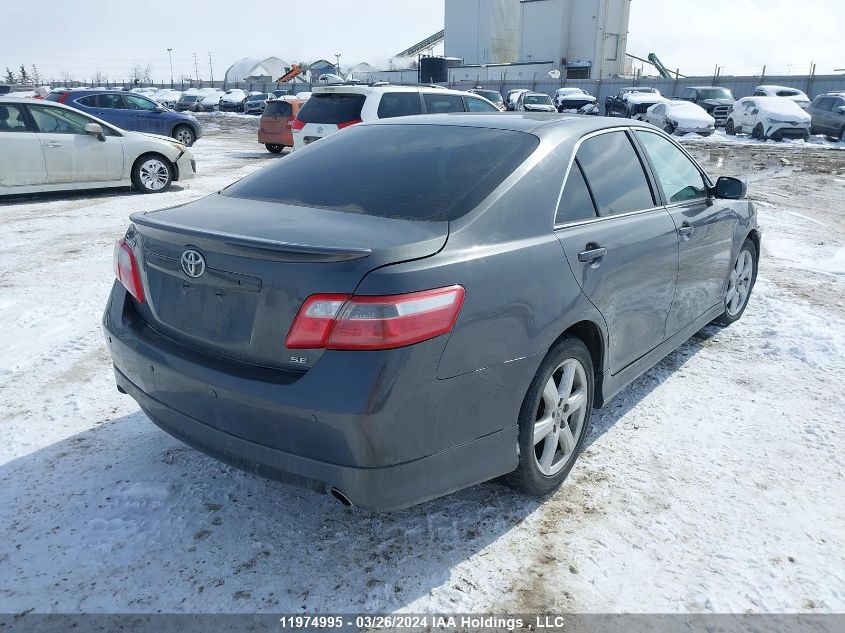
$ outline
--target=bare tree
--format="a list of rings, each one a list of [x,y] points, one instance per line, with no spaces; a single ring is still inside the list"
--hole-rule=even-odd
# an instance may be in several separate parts
[[[67,87],[69,87],[69,83],[73,82],[73,77],[67,70],[63,70],[60,77],[60,81]]]
[[[143,66],[136,64],[132,66],[129,72],[130,76],[130,81],[135,84],[142,83],[152,83],[152,76],[151,78],[152,70],[150,64]]]
[[[94,75],[94,86],[100,86],[105,84],[109,81],[107,75],[103,71],[97,70]]]

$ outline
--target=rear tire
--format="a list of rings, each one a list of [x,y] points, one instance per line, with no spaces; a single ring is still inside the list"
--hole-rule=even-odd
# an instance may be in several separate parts
[[[271,153],[276,154],[278,154],[282,152],[284,148],[284,146],[276,144],[265,144],[266,149]]]
[[[131,180],[134,187],[142,193],[162,193],[169,188],[173,180],[174,168],[170,161],[165,157],[159,154],[144,154],[135,161],[131,173]]]
[[[737,134],[737,131],[732,120],[733,119],[727,119],[725,126],[725,132],[727,135],[734,136]]]
[[[594,394],[594,379],[592,359],[588,350],[580,339],[566,336],[554,344],[541,364],[527,392],[520,411],[518,438],[519,462],[518,468],[504,478],[511,488],[536,496],[544,496],[553,492],[562,484],[574,465],[589,432]]]
[[[181,143],[189,147],[193,145],[196,139],[194,132],[188,125],[180,125],[173,129],[172,137]]]
[[[734,265],[731,269],[728,280],[725,298],[725,310],[715,321],[727,327],[741,318],[746,308],[756,281],[758,266],[758,255],[756,247],[750,239],[746,239],[741,248]]]

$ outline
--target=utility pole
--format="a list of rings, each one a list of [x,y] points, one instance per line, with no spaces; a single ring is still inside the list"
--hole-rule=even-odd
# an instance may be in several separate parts
[[[198,82],[199,80],[198,69],[197,54],[195,51],[193,54],[193,56],[195,64],[195,78]]]
[[[335,54],[336,60],[336,74],[337,74],[342,77],[340,67],[340,62],[341,54]]]
[[[210,70],[210,74],[212,85],[214,81],[213,76],[213,70],[212,57],[210,52],[208,52],[208,57]]]
[[[172,89],[174,86],[174,78],[172,62],[172,48],[167,48],[167,49],[169,56],[171,75],[170,81],[171,87]]]

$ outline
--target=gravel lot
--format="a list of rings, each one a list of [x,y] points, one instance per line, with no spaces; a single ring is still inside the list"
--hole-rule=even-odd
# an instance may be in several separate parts
[[[562,489],[542,505],[492,482],[398,513],[380,514],[345,508],[328,498],[243,474],[180,444],[150,423],[130,398],[116,392],[98,322],[112,281],[112,246],[125,230],[129,213],[194,200],[284,156],[273,156],[255,142],[256,118],[212,115],[203,117],[207,135],[195,145],[200,177],[161,195],[142,196],[123,190],[28,198],[0,203],[0,424],[5,440],[0,448],[0,612],[292,612],[342,611],[837,612],[845,610],[845,477],[843,473],[845,378],[845,148],[815,138],[811,143],[763,143],[723,136],[683,140],[712,174],[746,178],[764,229],[760,278],[745,317],[731,329],[706,328],[597,413],[587,450]]]

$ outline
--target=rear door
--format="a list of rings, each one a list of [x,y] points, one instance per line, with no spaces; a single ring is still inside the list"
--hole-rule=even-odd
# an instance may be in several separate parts
[[[0,186],[7,187],[40,185],[46,183],[46,168],[43,150],[37,134],[22,105],[7,103],[0,103]]]
[[[29,110],[32,116],[45,158],[48,184],[79,182],[117,181],[123,178],[124,159],[122,141],[116,133],[104,127],[105,141],[85,133],[85,125],[96,121],[77,111],[46,105],[28,105]]]
[[[666,325],[675,289],[678,264],[677,232],[671,217],[660,204],[634,140],[624,130],[609,130],[590,135],[582,139],[561,197],[556,233],[564,249],[570,267],[585,294],[605,318],[609,339],[609,362],[612,373],[617,373],[661,343],[666,337]]]
[[[667,326],[667,337],[681,330],[724,299],[724,285],[729,273],[737,217],[724,202],[709,197],[709,182],[698,166],[679,146],[659,134],[645,130],[636,130],[635,137],[641,142],[661,190],[666,207],[678,231],[679,267],[677,286]]]

